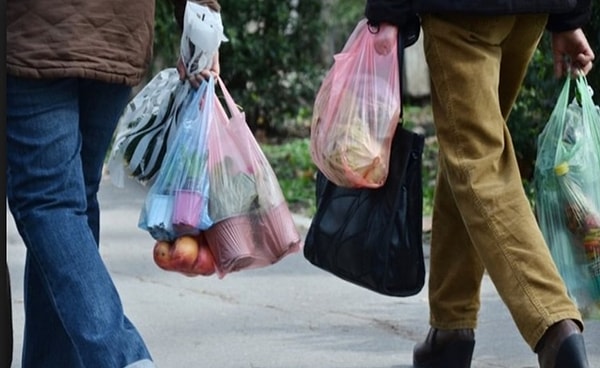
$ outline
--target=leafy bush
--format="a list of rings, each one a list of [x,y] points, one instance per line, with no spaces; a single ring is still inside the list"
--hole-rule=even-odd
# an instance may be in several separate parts
[[[158,0],[155,5],[155,16],[154,45],[153,49],[154,55],[154,59],[150,74],[153,75],[159,72],[161,69],[175,65],[179,51],[180,37],[180,32],[175,20],[172,5],[169,0]]]
[[[324,29],[320,15],[322,8],[322,0],[285,1],[275,0],[252,1],[246,0],[222,0],[222,17],[229,42],[222,44],[220,54],[222,76],[234,98],[245,109],[248,122],[252,130],[263,129],[269,136],[277,133],[287,126],[296,126],[298,121],[305,121],[309,113],[308,106],[312,105],[322,70],[322,64],[320,51],[324,33]],[[297,136],[306,136],[309,130],[301,128]]]
[[[261,147],[267,158],[271,164],[276,174],[284,195],[289,205],[291,210],[309,216],[313,216],[316,210],[315,183],[316,167],[312,161],[309,147],[310,143],[308,138],[303,138],[299,139],[292,139],[283,144],[262,144]]]

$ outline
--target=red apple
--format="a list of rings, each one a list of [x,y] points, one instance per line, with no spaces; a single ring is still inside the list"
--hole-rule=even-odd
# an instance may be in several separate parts
[[[173,245],[166,241],[156,241],[153,251],[153,258],[156,264],[161,268],[165,270],[173,270],[172,259]]]
[[[172,257],[172,263],[176,271],[187,273],[192,269],[198,257],[199,247],[197,242],[195,238],[191,236],[183,236],[176,239],[174,243],[174,247]]]

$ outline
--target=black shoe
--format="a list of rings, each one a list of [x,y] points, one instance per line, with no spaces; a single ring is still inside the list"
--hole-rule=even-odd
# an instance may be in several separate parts
[[[550,327],[542,337],[535,350],[538,355],[538,361],[541,368],[589,368],[583,337],[580,329],[574,321],[570,320],[563,320]]]
[[[474,335],[474,331],[470,329],[440,330],[435,328],[431,328],[425,341],[415,346],[413,353],[413,364],[414,368],[470,368],[475,342]]]

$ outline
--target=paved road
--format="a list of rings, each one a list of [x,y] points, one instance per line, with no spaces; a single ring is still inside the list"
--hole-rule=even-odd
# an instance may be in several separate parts
[[[310,265],[301,254],[291,255],[272,267],[230,274],[221,280],[215,277],[192,278],[163,271],[153,264],[151,253],[153,241],[147,234],[136,227],[140,206],[144,197],[143,191],[134,186],[119,190],[104,179],[100,193],[103,214],[101,252],[121,294],[126,312],[144,336],[159,368],[411,368],[411,352],[414,344],[423,338],[427,330],[428,307],[426,289],[416,296],[405,298],[385,297],[342,281]],[[472,368],[512,368],[537,367],[536,357],[522,340],[491,282],[485,277],[482,292],[482,307]],[[15,337],[15,360],[12,368],[19,367],[23,320],[22,272],[25,252],[11,217],[7,214],[7,256],[12,278]],[[585,337],[592,368],[600,368],[600,321],[588,322]],[[308,220],[296,217],[298,227],[304,231]]]

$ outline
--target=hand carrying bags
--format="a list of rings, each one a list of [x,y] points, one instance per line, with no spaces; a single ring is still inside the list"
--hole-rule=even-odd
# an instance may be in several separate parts
[[[393,136],[388,178],[381,188],[346,188],[335,185],[319,172],[317,179],[317,211],[311,223],[304,245],[304,257],[314,265],[347,281],[385,295],[402,297],[417,294],[424,286],[425,270],[422,242],[422,183],[421,168],[424,137],[398,126]]]

